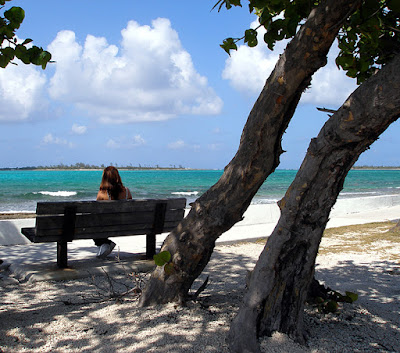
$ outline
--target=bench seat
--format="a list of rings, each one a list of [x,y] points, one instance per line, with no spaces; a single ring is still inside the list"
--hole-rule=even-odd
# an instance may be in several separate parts
[[[33,243],[57,242],[57,265],[62,268],[67,267],[67,243],[77,239],[97,239],[121,236],[146,235],[146,256],[151,259],[155,252],[155,235],[171,231],[183,220],[186,203],[186,198],[174,198],[172,199],[148,199],[94,201],[52,202],[38,202],[36,212],[36,225],[32,228],[22,228],[21,232]]]

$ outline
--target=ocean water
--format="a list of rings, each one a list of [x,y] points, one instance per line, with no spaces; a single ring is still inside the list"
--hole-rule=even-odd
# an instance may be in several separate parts
[[[35,212],[37,201],[58,201],[95,200],[103,171],[82,170],[78,171],[51,170],[47,171],[14,171],[0,171],[0,212]],[[186,197],[190,203],[198,198],[211,186],[216,183],[222,174],[221,170],[151,170],[129,171],[121,170],[120,174],[124,185],[130,188],[134,198],[153,198]],[[346,179],[345,186],[339,197],[346,198],[385,195],[400,195],[400,170],[352,170]],[[277,170],[263,185],[253,199],[253,203],[273,203],[282,198],[297,172],[293,170]]]

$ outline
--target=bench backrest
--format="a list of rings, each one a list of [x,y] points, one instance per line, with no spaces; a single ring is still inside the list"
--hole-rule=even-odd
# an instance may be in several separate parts
[[[87,239],[106,238],[110,236],[149,234],[158,234],[173,230],[183,218],[186,204],[186,198],[177,198],[173,199],[164,199],[101,201],[52,202],[37,202],[36,219],[36,242],[60,241],[61,237],[68,242],[74,239]]]

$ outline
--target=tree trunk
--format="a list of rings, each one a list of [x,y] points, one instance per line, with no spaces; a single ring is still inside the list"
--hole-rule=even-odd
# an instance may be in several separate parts
[[[302,329],[304,305],[309,285],[313,277],[315,262],[321,238],[331,210],[343,185],[346,175],[361,153],[369,147],[390,124],[400,116],[400,54],[395,59],[357,89],[344,104],[327,122],[321,130],[317,138],[312,140],[301,167],[285,196],[279,203],[281,216],[256,265],[243,304],[231,326],[229,342],[233,352],[259,352],[257,336],[269,334],[276,330],[283,332],[300,342],[304,342]]]
[[[342,22],[361,4],[361,0],[326,0],[322,5],[312,11],[308,19],[281,56],[253,108],[243,131],[239,148],[235,156],[226,168],[220,180],[196,201],[187,217],[181,223],[166,239],[161,249],[172,253],[172,261],[175,271],[168,274],[161,268],[155,269],[141,298],[139,305],[143,306],[174,301],[183,302],[193,282],[202,271],[208,262],[214,248],[216,239],[241,219],[256,192],[265,180],[278,166],[281,152],[281,138],[291,119],[302,93],[310,84],[312,75],[321,67],[326,64],[326,56],[336,36]]]

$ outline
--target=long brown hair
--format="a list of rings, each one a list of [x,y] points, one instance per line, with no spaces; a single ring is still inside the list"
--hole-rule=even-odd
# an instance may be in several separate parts
[[[112,167],[114,166],[109,166],[104,169],[100,186],[100,190],[105,191],[110,195],[112,199],[116,200],[123,189],[124,187],[122,183],[121,178],[117,169],[118,168]]]

